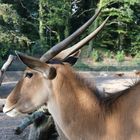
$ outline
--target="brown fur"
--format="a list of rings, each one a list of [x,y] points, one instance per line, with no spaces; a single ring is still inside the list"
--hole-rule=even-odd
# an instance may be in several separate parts
[[[82,79],[78,77],[75,73],[71,72],[71,68],[67,68],[68,71],[62,72],[65,76],[69,75],[69,77],[66,81],[66,77],[62,77],[64,78],[63,86],[61,86],[61,94],[56,94],[56,97],[59,98],[59,102],[62,101],[61,106],[62,104],[63,111],[61,111],[65,114],[62,114],[63,117],[67,127],[69,126],[70,121],[75,120],[75,118],[77,118],[77,122],[73,122],[76,123],[71,129],[72,132],[69,134],[71,139],[80,139],[80,135],[88,130],[87,134],[90,130],[93,135],[92,135],[88,137],[88,134],[81,138],[81,139],[85,139],[89,140],[95,139],[91,136],[94,136],[96,140],[98,139],[101,140],[108,140],[112,139],[117,140],[132,139],[139,139],[140,137],[140,123],[139,119],[140,111],[139,107],[140,103],[139,99],[140,99],[139,88],[140,90],[140,82],[138,82],[132,86],[127,89],[120,92],[118,92],[106,97],[102,97],[101,95],[94,85],[89,87],[89,84]],[[77,129],[77,136],[76,138],[72,135]],[[75,93],[74,95],[72,94]],[[138,123],[138,128],[137,126]]]
[[[27,79],[23,78],[17,85],[13,92],[9,96],[7,100],[6,106],[7,108],[13,106],[20,112],[24,113],[28,113],[33,111],[37,108],[42,105],[46,102],[48,104],[48,108],[58,126],[69,140],[140,140],[140,82],[138,82],[132,86],[127,89],[109,96],[105,97],[99,92],[95,86],[92,87],[75,73],[72,69],[70,65],[64,64],[65,65],[59,64],[46,64],[45,68],[51,66],[55,68],[57,73],[55,78],[50,80],[43,77],[43,74],[38,72],[39,71],[29,70],[35,75],[31,79]],[[25,102],[29,107],[31,104],[31,108],[27,109],[25,106]]]

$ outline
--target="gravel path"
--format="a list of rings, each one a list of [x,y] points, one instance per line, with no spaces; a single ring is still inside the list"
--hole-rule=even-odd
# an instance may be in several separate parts
[[[24,132],[20,135],[16,135],[14,134],[14,130],[16,127],[17,126],[21,123],[22,118],[21,117],[11,118],[2,113],[0,113],[0,140],[27,140],[29,129],[30,128],[26,128]]]

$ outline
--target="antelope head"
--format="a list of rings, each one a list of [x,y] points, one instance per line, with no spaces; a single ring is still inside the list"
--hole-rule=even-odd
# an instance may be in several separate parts
[[[69,48],[67,48],[69,44],[85,30],[96,18],[100,12],[100,8],[93,17],[82,26],[75,32],[67,38],[65,39],[61,42],[54,46],[39,59],[17,52],[16,53],[19,58],[27,67],[22,77],[13,90],[9,95],[7,98],[6,103],[4,107],[3,112],[10,116],[16,116],[19,114],[25,114],[30,113],[36,110],[43,105],[48,103],[52,98],[53,96],[54,90],[60,90],[58,89],[54,89],[53,84],[55,81],[59,86],[61,82],[62,71],[70,70],[70,65],[74,64],[78,58],[79,54],[79,50],[88,42],[95,37],[104,26],[108,19],[108,18],[94,31],[82,40],[73,46]]]

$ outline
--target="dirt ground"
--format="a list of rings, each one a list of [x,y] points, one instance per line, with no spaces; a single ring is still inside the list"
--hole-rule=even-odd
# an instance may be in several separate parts
[[[120,90],[127,88],[127,86],[133,83],[133,81],[137,79],[133,73],[109,73],[103,72],[99,73],[89,72],[82,72],[82,76],[86,78],[88,77],[88,79],[94,83],[96,83],[97,87],[101,90],[104,90],[108,92],[112,92]],[[14,130],[17,126],[21,124],[22,119],[21,117],[11,118],[2,113],[0,113],[0,140],[27,140],[28,135],[29,131],[29,127],[25,129],[25,131],[20,135],[16,135],[14,134]],[[14,72],[14,74],[10,72],[11,73],[7,73],[6,77],[1,87],[0,88],[0,98],[4,99],[13,88],[15,86],[16,82],[20,77],[21,73],[20,72],[15,74]],[[2,101],[1,99],[0,102]]]
[[[27,140],[29,129],[30,128],[26,128],[24,132],[20,135],[15,135],[14,133],[14,129],[20,124],[22,119],[21,117],[11,118],[2,113],[0,113],[0,140]]]

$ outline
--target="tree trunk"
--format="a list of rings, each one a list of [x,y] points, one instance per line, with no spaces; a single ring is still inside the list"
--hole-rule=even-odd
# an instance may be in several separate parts
[[[46,47],[47,42],[46,35],[46,29],[45,20],[44,16],[46,12],[44,4],[48,3],[47,2],[47,0],[39,0],[39,31],[40,41],[40,45],[42,48]]]

